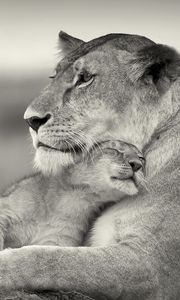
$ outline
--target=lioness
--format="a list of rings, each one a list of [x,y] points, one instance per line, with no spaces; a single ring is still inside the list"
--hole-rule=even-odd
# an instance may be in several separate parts
[[[148,39],[138,36],[122,34],[113,34],[93,40],[87,43],[71,37],[64,33],[60,33],[60,41],[65,57],[57,66],[55,77],[39,98],[30,105],[25,114],[30,126],[34,145],[36,149],[36,164],[45,173],[60,174],[63,167],[75,161],[79,153],[89,149],[97,143],[111,139],[120,139],[133,144],[146,154],[146,174],[149,186],[149,191],[125,200],[115,206],[117,222],[116,230],[119,237],[119,243],[108,247],[67,247],[45,246],[31,246],[18,249],[3,250],[0,254],[0,288],[10,289],[75,290],[98,298],[105,296],[110,299],[175,300],[180,298],[180,239],[179,235],[180,231],[179,171],[180,165],[179,153],[180,149],[180,103],[179,99],[180,85],[179,79],[180,67],[180,57],[176,51],[166,46],[156,44]],[[31,197],[34,190],[32,185],[29,192]],[[40,185],[37,180],[36,186]]]
[[[15,248],[27,245],[46,245],[69,246],[81,246],[83,243],[83,239],[87,232],[88,228],[94,217],[99,213],[100,209],[109,202],[119,201],[128,195],[135,195],[138,191],[138,182],[142,175],[143,161],[143,157],[141,153],[135,146],[119,141],[106,141],[88,153],[89,155],[75,164],[65,168],[60,178],[51,176],[45,177],[40,174],[24,179],[14,186],[14,192],[11,188],[9,193],[5,194],[0,200],[0,250],[4,249],[8,247]],[[103,235],[97,231],[94,239],[100,241]],[[33,188],[33,194],[30,193]],[[92,245],[95,246],[95,241]]]

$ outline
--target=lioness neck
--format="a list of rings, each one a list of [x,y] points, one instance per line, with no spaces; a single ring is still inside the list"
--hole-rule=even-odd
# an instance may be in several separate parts
[[[178,118],[177,123],[161,134],[153,141],[146,153],[146,176],[150,178],[151,177],[160,172],[161,172],[161,169],[165,167],[168,163],[171,163],[171,161],[176,159],[179,155],[180,149],[180,116],[178,116]]]

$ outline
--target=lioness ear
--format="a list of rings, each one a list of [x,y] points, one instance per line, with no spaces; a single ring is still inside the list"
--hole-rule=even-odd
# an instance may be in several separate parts
[[[66,33],[62,31],[60,31],[59,36],[59,43],[60,49],[62,52],[63,56],[65,56],[70,52],[71,52],[76,49],[85,42],[81,40],[69,35]]]
[[[170,87],[171,83],[175,81],[180,75],[180,55],[173,49],[167,46],[157,44],[149,47],[146,47],[136,53],[135,58],[131,60],[130,65],[131,63],[131,78],[134,80],[143,80],[145,84],[154,84],[159,92],[163,93]]]

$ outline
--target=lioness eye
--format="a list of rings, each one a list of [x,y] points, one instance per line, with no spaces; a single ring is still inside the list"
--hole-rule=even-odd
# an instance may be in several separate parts
[[[84,87],[91,84],[94,79],[95,75],[91,74],[90,73],[85,71],[85,72],[80,73],[78,76],[78,80],[77,80],[75,85],[79,88]]]
[[[139,156],[139,159],[143,162],[141,163],[145,163],[145,158],[141,156]]]
[[[92,77],[92,74],[91,74],[87,72],[86,72],[82,74],[81,75],[81,80],[85,82],[89,81]]]

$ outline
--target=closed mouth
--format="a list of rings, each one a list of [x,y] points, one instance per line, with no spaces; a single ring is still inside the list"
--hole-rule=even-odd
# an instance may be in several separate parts
[[[115,176],[111,176],[111,179],[114,180],[128,180],[129,179],[134,180],[133,176],[128,177],[124,178],[126,177],[122,178]]]
[[[61,149],[54,147],[48,145],[41,142],[38,142],[37,148],[41,148],[40,147],[44,148],[48,150],[51,150],[65,153],[78,154],[82,153],[82,149],[77,145],[72,146],[70,145],[61,147]]]
[[[111,176],[111,180],[114,181],[124,181],[127,182],[125,181],[132,182],[133,182],[135,186],[138,186],[138,181],[134,172],[131,176],[125,177],[123,179],[122,175],[121,177],[115,176]]]

